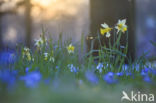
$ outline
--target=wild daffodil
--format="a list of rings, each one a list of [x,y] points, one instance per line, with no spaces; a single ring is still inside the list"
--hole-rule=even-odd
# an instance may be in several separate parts
[[[30,49],[26,47],[24,48],[22,54],[24,59],[26,57],[28,61],[31,61],[31,58]]]
[[[120,31],[124,33],[127,31],[126,19],[122,20],[119,20],[115,28],[117,29],[117,33],[121,32]]]
[[[37,40],[35,40],[35,46],[39,48],[41,48],[44,44],[45,42],[46,44],[47,39],[46,39],[42,37],[41,37]]]
[[[104,28],[102,28],[100,29],[101,35],[107,34],[106,35],[106,37],[109,38],[111,36],[110,31],[113,29],[111,28],[105,23],[100,25]]]
[[[69,54],[74,53],[75,48],[71,43],[67,48]]]

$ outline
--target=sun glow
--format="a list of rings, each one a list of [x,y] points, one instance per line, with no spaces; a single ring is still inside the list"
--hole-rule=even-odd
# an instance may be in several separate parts
[[[32,4],[41,5],[39,6],[46,7],[52,5],[52,3],[56,2],[58,0],[32,0]]]
[[[31,0],[31,4],[33,5],[32,10],[32,16],[36,21],[45,20],[51,20],[51,19],[55,20],[62,19],[64,17],[70,16],[71,17],[76,17],[78,13],[79,13],[81,8],[86,7],[88,5],[88,1],[90,0]],[[35,18],[38,17],[40,18]]]

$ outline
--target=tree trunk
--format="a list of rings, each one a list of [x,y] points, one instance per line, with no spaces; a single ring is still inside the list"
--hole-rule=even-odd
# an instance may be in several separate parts
[[[3,43],[2,39],[3,41],[2,34],[2,22],[1,24],[2,20],[1,22],[2,16],[1,12],[0,14],[0,50],[4,49],[3,48]]]
[[[31,37],[32,33],[32,29],[31,25],[32,27],[31,13],[31,2],[30,1],[32,0],[25,0],[26,12],[25,10],[26,14],[26,21],[25,19],[26,25],[26,44],[29,48],[31,45]]]

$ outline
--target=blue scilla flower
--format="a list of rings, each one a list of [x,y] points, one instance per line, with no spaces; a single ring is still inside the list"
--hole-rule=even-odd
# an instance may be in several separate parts
[[[86,79],[93,84],[97,84],[99,80],[97,76],[93,73],[95,72],[87,71],[85,74]]]
[[[151,78],[147,75],[143,77],[143,80],[148,83],[151,83],[152,82]]]
[[[59,66],[54,67],[57,69],[59,69]]]
[[[123,72],[119,72],[115,74],[118,76],[119,76],[119,77],[124,75],[124,73]]]
[[[69,70],[72,72],[77,73],[78,72],[78,68],[74,67]]]
[[[144,72],[149,72],[151,70],[149,68],[145,68],[144,70],[143,68]]]
[[[100,73],[102,72],[103,64],[104,63],[99,63],[96,68]]]
[[[72,64],[68,64],[68,68],[69,68],[71,72],[77,73],[79,69],[77,66],[77,68]]]
[[[136,64],[138,65],[133,65],[132,68],[133,66],[133,70],[138,71],[139,73],[140,65]]]
[[[130,72],[125,72],[125,75],[128,76],[133,76],[131,75],[135,76]]]
[[[30,69],[29,67],[26,67],[25,70],[26,73],[28,73]]]
[[[15,71],[11,71],[8,69],[3,69],[5,70],[0,70],[0,82],[1,82],[8,85],[9,86],[13,86],[15,84],[16,80],[16,76],[18,72],[14,70]]]
[[[145,73],[147,74],[150,73],[154,75],[156,75],[156,69],[148,68],[147,67],[141,71]]]
[[[19,79],[24,81],[26,86],[32,88],[36,87],[40,81],[42,77],[41,73],[37,71],[32,72],[28,73],[24,76],[20,77],[21,78]]]
[[[107,63],[106,64],[104,67],[104,69],[112,68],[112,65],[111,65]]]
[[[122,71],[127,71],[128,69],[128,65],[126,64],[122,66]]]
[[[118,82],[117,81],[114,76],[114,73],[112,72],[108,72],[107,74],[103,76],[104,81],[109,84],[113,84]]]
[[[144,76],[148,75],[148,74],[150,70],[149,68],[145,68],[141,70],[141,75]]]
[[[151,74],[156,75],[156,69],[150,68],[148,68],[148,72],[153,73]]]
[[[15,62],[16,60],[16,53],[13,51],[10,50],[6,51],[0,52],[0,64],[11,64]]]

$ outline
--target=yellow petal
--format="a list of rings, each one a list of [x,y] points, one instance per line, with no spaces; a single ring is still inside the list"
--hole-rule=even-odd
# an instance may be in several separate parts
[[[106,33],[105,30],[106,29],[101,29],[103,28],[100,29],[101,35],[104,35]]]

